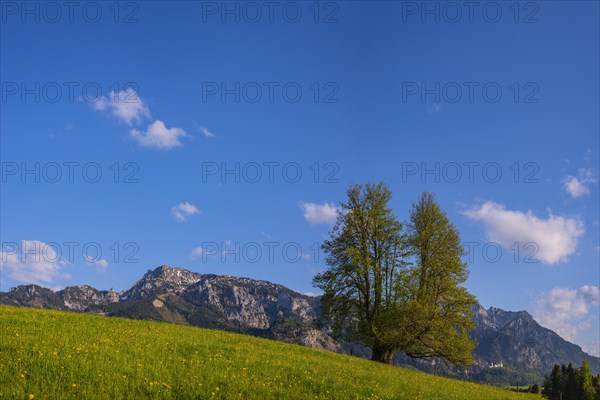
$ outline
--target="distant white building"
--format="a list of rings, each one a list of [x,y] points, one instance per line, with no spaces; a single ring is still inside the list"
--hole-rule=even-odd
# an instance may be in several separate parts
[[[500,363],[490,363],[489,368],[503,368],[503,363],[501,360]]]

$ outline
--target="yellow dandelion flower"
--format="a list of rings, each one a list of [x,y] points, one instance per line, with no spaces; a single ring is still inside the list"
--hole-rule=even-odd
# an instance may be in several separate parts
[[[29,399],[31,400],[35,398],[34,394],[29,394]]]
[[[73,383],[72,386],[72,388],[76,388],[77,386],[77,384]]]

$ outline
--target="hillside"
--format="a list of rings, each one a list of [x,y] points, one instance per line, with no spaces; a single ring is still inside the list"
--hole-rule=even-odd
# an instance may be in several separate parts
[[[245,278],[197,273],[164,265],[146,273],[128,289],[121,292],[97,290],[89,286],[72,286],[56,292],[36,285],[19,286],[6,293],[0,293],[0,303],[8,305],[79,311],[100,315],[169,322],[206,328],[214,328],[342,353],[369,358],[370,350],[357,344],[333,340],[321,315],[320,299],[303,295],[281,285]],[[467,371],[425,361],[413,360],[399,353],[394,360],[395,364],[457,378],[504,385],[520,382],[541,383],[543,377],[555,363],[580,365],[584,358],[590,360],[591,369],[596,374],[600,372],[600,359],[586,354],[580,347],[564,340],[551,330],[541,327],[526,311],[514,312],[478,306],[473,309],[475,328],[471,334],[479,344],[474,351],[475,365]],[[489,367],[500,363],[504,366],[500,368]]]
[[[165,323],[100,317],[77,313],[0,306],[0,398],[29,399],[204,399],[215,398],[274,399],[425,399],[429,400],[462,399],[508,400],[541,398],[537,395],[519,394],[501,389],[443,378],[325,351],[242,335]]]

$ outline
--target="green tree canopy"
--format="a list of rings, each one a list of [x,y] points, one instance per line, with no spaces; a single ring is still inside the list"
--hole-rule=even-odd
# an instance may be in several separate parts
[[[351,185],[347,191],[348,200],[341,204],[336,225],[323,245],[328,269],[315,277],[314,284],[324,290],[323,303],[325,316],[331,318],[335,333],[360,342],[372,348],[374,360],[390,363],[395,352],[401,351],[415,358],[442,358],[454,363],[468,365],[473,362],[471,352],[475,344],[469,339],[468,331],[474,326],[470,309],[476,299],[460,286],[467,278],[466,264],[461,261],[463,251],[457,231],[429,194],[424,194],[419,202],[413,206],[408,232],[397,219],[389,205],[393,193],[384,183]]]
[[[593,377],[590,368],[588,360],[584,360],[580,369],[579,374],[579,386],[578,384],[579,398],[582,400],[594,400],[595,394],[595,389],[593,383]]]
[[[410,215],[409,232],[409,246],[415,258],[413,273],[415,284],[416,302],[421,322],[419,331],[404,351],[411,357],[441,357],[454,363],[468,365],[472,363],[472,351],[476,344],[469,338],[469,331],[474,328],[471,307],[476,304],[476,299],[462,285],[468,277],[467,264],[461,260],[464,252],[458,231],[439,207],[431,193],[423,193],[418,202],[414,204]]]

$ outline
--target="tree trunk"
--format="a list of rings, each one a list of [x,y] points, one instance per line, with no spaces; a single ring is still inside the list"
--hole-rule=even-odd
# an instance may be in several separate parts
[[[387,364],[391,364],[394,353],[394,350],[386,347],[380,346],[374,346],[372,350],[373,350],[372,356],[371,360],[381,362]]]

